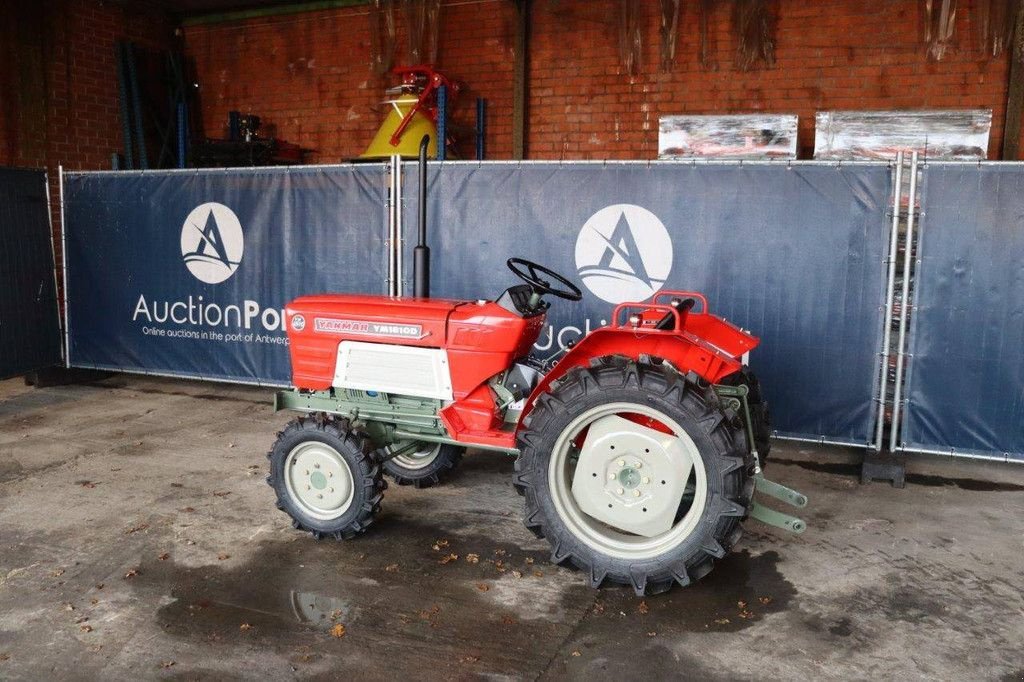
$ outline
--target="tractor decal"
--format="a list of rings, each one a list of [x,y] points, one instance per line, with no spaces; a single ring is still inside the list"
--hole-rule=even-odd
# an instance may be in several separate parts
[[[369,336],[384,336],[419,339],[425,336],[421,325],[384,323],[353,320],[322,318],[314,318],[314,330],[319,333],[346,335],[351,334]]]

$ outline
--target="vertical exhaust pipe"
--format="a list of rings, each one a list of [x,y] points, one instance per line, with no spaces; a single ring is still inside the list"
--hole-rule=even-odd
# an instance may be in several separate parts
[[[430,282],[430,252],[426,242],[426,213],[427,177],[427,151],[430,138],[428,134],[421,139],[419,150],[419,201],[418,224],[418,243],[414,250],[413,259],[414,298],[429,298]]]

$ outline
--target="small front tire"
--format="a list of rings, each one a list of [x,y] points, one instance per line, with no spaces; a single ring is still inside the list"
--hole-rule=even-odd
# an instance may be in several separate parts
[[[311,532],[317,540],[327,536],[337,539],[349,539],[365,531],[372,523],[380,508],[385,487],[381,467],[371,456],[369,440],[361,431],[351,429],[347,420],[331,418],[304,416],[294,420],[282,431],[269,454],[271,473],[266,479],[277,495],[277,507],[291,517],[295,528]]]

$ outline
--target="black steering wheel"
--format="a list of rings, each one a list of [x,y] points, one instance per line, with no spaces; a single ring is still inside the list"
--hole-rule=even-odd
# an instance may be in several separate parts
[[[511,258],[507,260],[507,267],[517,276],[532,287],[535,292],[539,294],[547,293],[560,298],[571,301],[579,301],[583,298],[581,290],[565,277],[556,273],[548,268],[528,260],[520,258]],[[552,283],[539,275],[550,278],[560,284],[565,288],[555,288]]]

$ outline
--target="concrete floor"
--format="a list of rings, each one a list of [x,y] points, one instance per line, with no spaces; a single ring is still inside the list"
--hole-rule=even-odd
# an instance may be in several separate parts
[[[470,456],[447,486],[421,491],[393,486],[386,493],[385,510],[370,533],[351,543],[319,542],[292,530],[264,482],[267,449],[288,415],[273,415],[265,390],[118,376],[96,385],[33,390],[16,381],[0,382],[0,679],[89,678],[241,679],[548,678],[841,679],[898,678],[1020,680],[1024,673],[1024,467],[931,458],[910,459],[907,489],[858,485],[853,451],[776,443],[771,475],[811,496],[806,535],[789,538],[750,521],[739,552],[720,562],[711,576],[694,587],[641,601],[627,589],[590,590],[580,575],[547,564],[546,549],[520,524],[520,501],[510,486],[512,459],[488,452]],[[344,624],[344,637],[331,635],[336,624]]]

